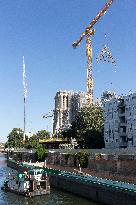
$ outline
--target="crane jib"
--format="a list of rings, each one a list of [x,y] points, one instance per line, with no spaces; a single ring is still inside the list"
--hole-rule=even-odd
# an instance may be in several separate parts
[[[75,49],[76,47],[77,46],[81,44],[79,43],[83,40],[84,36],[88,35],[88,31],[94,30],[92,29],[93,27],[98,21],[107,11],[112,4],[114,0],[109,0],[108,4],[107,2],[106,4],[103,8],[102,10],[101,8],[101,10],[93,20],[94,21],[90,21],[92,22],[86,27],[85,32],[83,32],[80,36],[79,40],[76,41],[72,44]],[[91,34],[90,35],[91,37]]]

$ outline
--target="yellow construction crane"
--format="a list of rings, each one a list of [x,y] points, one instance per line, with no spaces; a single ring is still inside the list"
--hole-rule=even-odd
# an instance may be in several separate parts
[[[95,31],[93,28],[94,26],[98,21],[106,12],[113,2],[115,0],[109,0],[109,1],[104,7],[97,15],[89,25],[90,26],[87,26],[85,30],[81,35],[79,39],[79,40],[76,41],[72,44],[74,48],[75,48],[80,45],[80,44],[84,37],[86,37],[86,48],[87,64],[87,97],[88,103],[89,105],[93,103],[93,84],[92,67],[92,50],[91,41],[91,37],[94,35]]]

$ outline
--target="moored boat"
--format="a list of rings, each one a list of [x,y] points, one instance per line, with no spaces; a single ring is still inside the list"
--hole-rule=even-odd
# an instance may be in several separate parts
[[[48,194],[50,193],[49,176],[46,175],[48,174],[42,171],[44,170],[40,169],[32,169],[27,172],[21,173],[14,174],[16,173],[9,173],[8,177],[6,179],[2,188],[2,190],[9,191],[20,194],[26,196],[35,196]]]

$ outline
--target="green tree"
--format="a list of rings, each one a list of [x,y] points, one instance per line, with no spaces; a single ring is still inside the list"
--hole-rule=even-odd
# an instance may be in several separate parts
[[[77,158],[79,161],[79,163],[82,168],[86,168],[88,165],[88,154],[85,152],[81,151],[77,153]]]
[[[36,156],[36,159],[39,161],[44,161],[45,159],[46,156],[47,158],[48,153],[46,149],[40,144],[39,144],[36,149],[36,154],[35,152]]]
[[[23,142],[22,144],[23,140],[23,133],[22,129],[18,128],[13,128],[13,130],[9,133],[8,137],[7,135],[8,140],[6,144],[7,147],[12,148],[19,148],[23,147]]]
[[[61,131],[61,134],[62,138],[67,138],[68,142],[71,138],[75,138],[75,137],[77,134],[77,124],[76,126],[77,120],[76,120],[74,121],[73,121],[70,127],[66,129]]]
[[[103,133],[103,112],[102,108],[96,105],[92,105],[88,107],[83,107],[79,113],[77,114],[75,122],[73,126],[76,131],[75,133],[75,137],[77,140],[77,141],[81,148],[100,148],[104,146]]]
[[[48,154],[47,150],[39,143],[39,137],[36,135],[38,134],[34,135],[28,139],[28,140],[25,144],[25,148],[28,149],[34,149],[35,151],[35,156],[36,160],[40,161],[44,161],[45,158]]]
[[[37,135],[34,135],[28,139],[26,143],[25,141],[25,148],[28,149],[36,149],[39,145],[39,139]]]
[[[73,137],[74,133],[74,131],[71,127],[67,129],[61,131],[61,134],[60,134],[63,139],[67,139],[67,141],[70,141],[71,137]]]
[[[104,147],[103,128],[104,123],[103,118],[103,112],[102,108],[97,105],[92,105],[88,107],[83,107],[79,113],[78,111],[78,113],[75,120],[72,124],[71,129],[71,133],[73,136],[77,141],[81,149],[82,148],[100,148]]]
[[[39,145],[39,140],[41,140],[46,139],[50,137],[50,132],[49,132],[45,130],[40,130],[42,131],[39,131],[31,137],[30,137],[26,143],[25,142],[25,147],[28,149],[37,149],[37,148]]]

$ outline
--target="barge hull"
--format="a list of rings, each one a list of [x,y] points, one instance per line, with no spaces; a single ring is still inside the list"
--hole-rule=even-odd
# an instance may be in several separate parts
[[[120,191],[121,190],[116,190],[109,187],[106,187],[95,184],[91,184],[81,183],[77,181],[76,182],[73,180],[72,179],[63,177],[59,175],[51,175],[50,178],[50,183],[51,187],[52,187],[78,195],[78,196],[93,200],[93,201],[107,205],[136,205],[136,193],[135,193],[129,192],[131,193]]]

